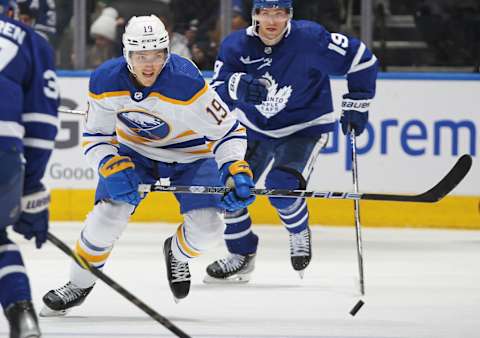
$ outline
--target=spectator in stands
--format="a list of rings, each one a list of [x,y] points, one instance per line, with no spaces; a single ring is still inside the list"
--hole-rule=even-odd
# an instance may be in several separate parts
[[[118,16],[117,10],[112,7],[105,7],[101,14],[92,24],[90,28],[90,35],[95,41],[93,46],[88,50],[88,59],[87,64],[88,68],[95,68],[108,59],[122,55],[121,54],[121,48],[116,44],[117,36],[117,29],[118,25],[123,23],[123,19]]]
[[[192,45],[191,49],[192,55],[192,59],[199,69],[204,70],[212,70],[214,62],[215,62],[217,47],[214,43],[206,40],[203,40],[196,42]]]
[[[244,0],[233,0],[232,3],[232,31],[234,31],[242,29],[248,27],[250,24],[251,11],[248,11]]]
[[[170,40],[170,52],[192,60],[192,55],[189,46],[189,42],[186,36],[178,32],[173,32],[173,24],[171,19],[165,16],[159,17],[164,24],[169,34]]]
[[[184,32],[184,36],[186,37],[187,41],[187,45],[188,45],[190,49],[196,41],[197,37],[198,27],[198,19],[194,19],[190,21],[188,26],[186,30]]]
[[[177,32],[183,33],[191,27],[194,19],[197,32],[198,40],[206,39],[210,32],[215,30],[218,19],[220,4],[220,0],[173,0],[170,4],[171,12],[173,15],[173,21],[175,25],[173,30]]]
[[[217,24],[218,24],[220,5],[220,0],[174,0],[170,2],[170,6],[174,24],[173,31],[183,34],[187,38],[189,47],[192,54],[192,59],[200,69],[211,70],[217,53],[218,39],[219,34]]]

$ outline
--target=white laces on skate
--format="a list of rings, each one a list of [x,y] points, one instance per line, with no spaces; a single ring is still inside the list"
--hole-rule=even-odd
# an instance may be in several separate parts
[[[73,286],[71,282],[68,282],[66,285],[55,290],[54,291],[62,300],[65,304],[67,304],[72,301],[73,301],[82,296],[84,289]]]
[[[179,282],[190,281],[191,275],[190,277],[189,267],[187,262],[182,262],[176,259],[175,259],[172,254],[171,266],[172,276],[172,283]]]
[[[310,251],[310,235],[309,233],[308,228],[296,234],[290,233],[289,235],[291,256],[293,257],[298,256],[308,256]]]
[[[219,260],[217,262],[221,267],[224,272],[230,272],[238,270],[244,263],[246,256],[241,255],[237,254],[232,254],[227,257]]]

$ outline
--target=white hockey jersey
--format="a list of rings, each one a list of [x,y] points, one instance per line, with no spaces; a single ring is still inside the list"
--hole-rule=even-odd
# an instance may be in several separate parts
[[[215,156],[219,167],[227,162],[243,159],[246,148],[246,131],[238,122],[234,113],[230,112],[227,106],[213,89],[209,87],[196,67],[188,60],[177,55],[172,54],[153,86],[140,89],[135,87],[123,58],[112,59],[103,64],[91,74],[89,89],[89,105],[83,138],[84,153],[90,165],[96,170],[100,162],[105,156],[117,154],[119,142],[148,158],[168,163],[188,163],[204,158]]]

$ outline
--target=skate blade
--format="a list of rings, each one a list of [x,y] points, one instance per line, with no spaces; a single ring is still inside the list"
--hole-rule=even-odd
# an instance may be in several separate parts
[[[300,279],[303,279],[305,271],[305,269],[303,270],[299,270],[297,271],[299,275]]]
[[[22,338],[41,338],[41,333],[37,330],[31,330],[33,331],[23,332],[22,333]]]
[[[39,314],[40,317],[61,317],[66,315],[68,311],[66,310],[54,310],[45,305],[44,305]]]
[[[202,281],[206,284],[244,284],[249,282],[250,280],[250,275],[237,275],[231,276],[227,278],[217,278],[207,275],[206,275]]]

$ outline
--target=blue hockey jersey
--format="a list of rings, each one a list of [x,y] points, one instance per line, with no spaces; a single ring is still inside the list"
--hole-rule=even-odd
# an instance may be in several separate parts
[[[48,36],[52,35],[56,33],[56,26],[57,22],[56,13],[56,6],[55,1],[47,0],[32,1],[31,3],[34,8],[37,9],[38,13],[36,20],[35,19],[34,29],[41,34]]]
[[[284,38],[277,44],[271,47],[264,44],[254,31],[253,26],[230,34],[223,42],[215,65],[212,85],[231,109],[236,108],[239,119],[249,130],[250,138],[279,138],[294,134],[309,136],[332,131],[336,120],[333,109],[329,75],[347,75],[349,93],[355,93],[356,99],[370,99],[374,97],[377,71],[377,59],[360,40],[337,33],[330,33],[322,26],[313,22],[292,20],[288,25]],[[237,72],[248,73],[254,77],[266,79],[268,86],[268,99],[258,106],[232,100],[229,94],[227,81],[230,75]]]
[[[24,192],[34,190],[43,176],[50,154],[54,147],[54,142],[57,132],[59,95],[54,64],[54,53],[48,42],[29,27],[4,15],[0,15],[0,149],[5,151],[13,148],[23,152],[26,160]]]

